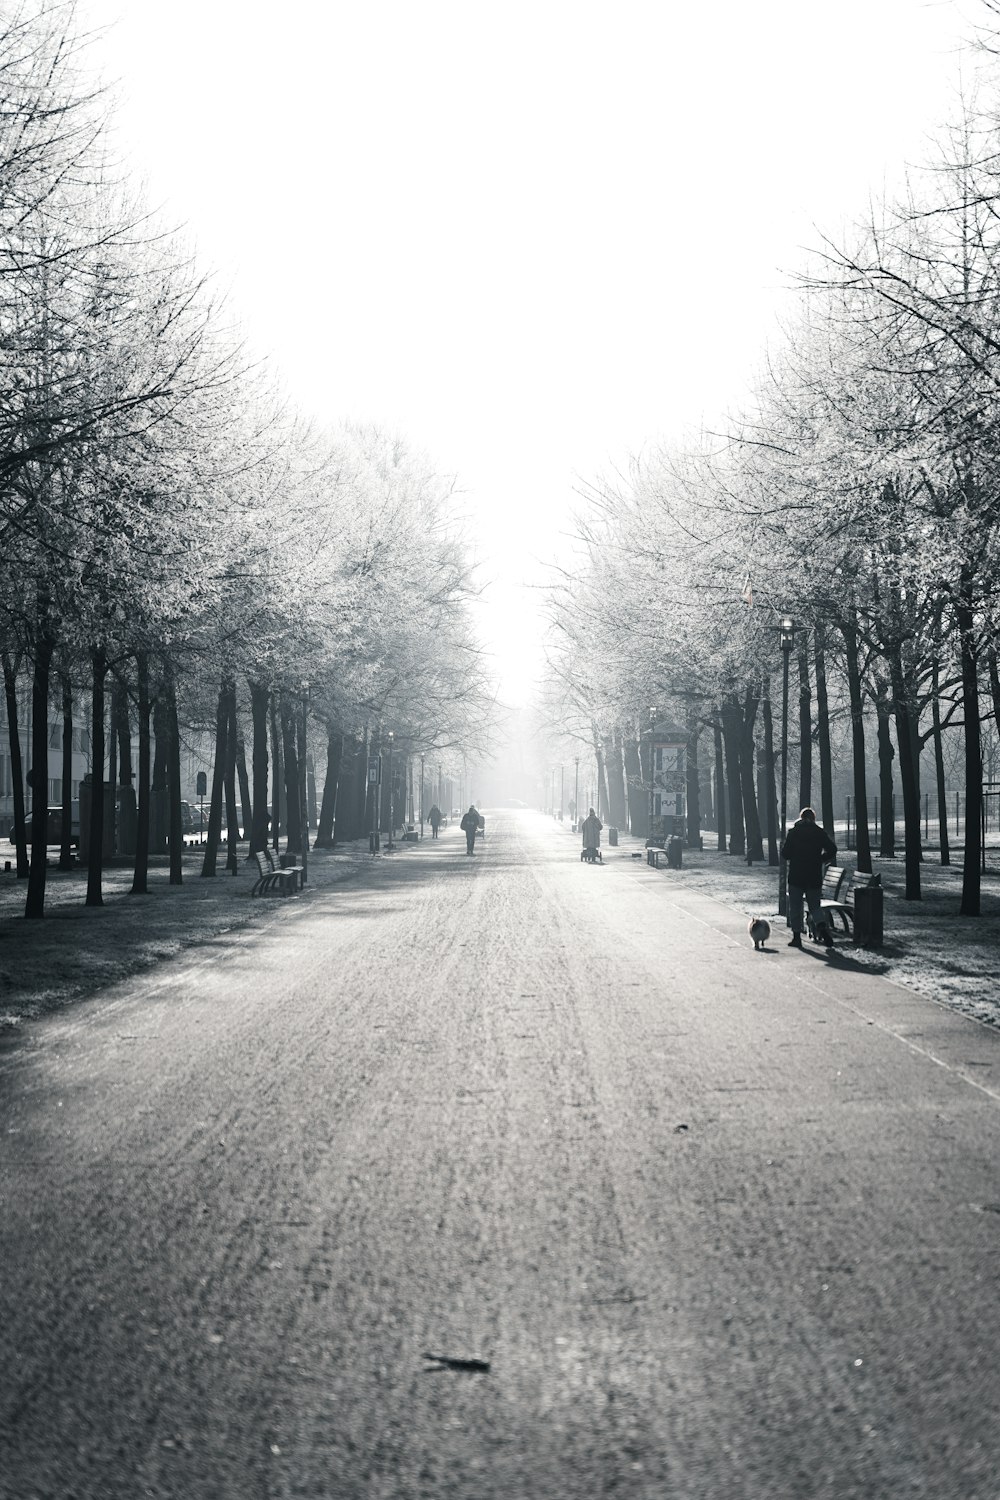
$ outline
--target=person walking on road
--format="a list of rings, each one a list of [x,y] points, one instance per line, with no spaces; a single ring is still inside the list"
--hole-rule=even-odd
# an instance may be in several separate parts
[[[476,835],[479,830],[482,821],[474,804],[472,804],[462,819],[460,826],[466,835],[467,845],[467,854],[473,854]]]
[[[437,840],[439,833],[439,828],[443,819],[442,811],[435,803],[431,808],[428,816],[432,831],[432,838]]]
[[[792,932],[788,946],[802,949],[803,915],[804,900],[808,905],[818,939],[826,946],[832,946],[832,937],[822,917],[820,904],[824,864],[836,861],[837,847],[824,829],[817,824],[814,809],[808,807],[801,810],[799,818],[788,832],[779,852],[788,865],[788,924]]]
[[[596,851],[600,846],[600,835],[603,825],[591,806],[588,816],[581,823],[583,850]]]

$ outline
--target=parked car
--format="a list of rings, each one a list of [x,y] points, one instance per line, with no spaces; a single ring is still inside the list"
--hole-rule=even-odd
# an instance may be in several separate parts
[[[61,806],[47,808],[47,824],[46,845],[61,846],[63,819]],[[79,803],[75,801],[71,804],[70,847],[79,847],[80,826],[79,821]],[[29,813],[26,820],[26,836],[30,844],[31,834],[31,814]],[[12,845],[16,842],[15,829],[12,822],[9,834],[9,841]]]

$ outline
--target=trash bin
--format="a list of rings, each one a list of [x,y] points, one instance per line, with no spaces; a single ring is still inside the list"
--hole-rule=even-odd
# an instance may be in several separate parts
[[[863,884],[859,884],[859,877],[855,875],[852,892],[854,911],[854,945],[868,947],[880,947],[883,942],[883,920],[884,894],[879,875],[866,876]]]
[[[610,827],[608,833],[609,845],[617,848],[619,840],[619,830],[615,827]]]
[[[682,857],[683,843],[680,837],[673,834],[667,841],[666,846],[667,863],[669,868],[678,869],[682,868]]]

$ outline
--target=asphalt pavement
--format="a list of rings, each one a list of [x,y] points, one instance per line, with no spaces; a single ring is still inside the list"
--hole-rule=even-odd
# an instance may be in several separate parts
[[[32,1027],[0,1060],[0,1496],[5,1500],[418,1500],[577,1500],[609,1494],[668,1500],[995,1500],[1000,1495],[998,1233],[1000,1226],[1000,1036],[851,963],[850,949],[789,951],[780,932],[756,954],[741,914],[614,850],[600,867],[580,863],[574,838],[535,814],[487,812],[487,841],[469,858],[457,828],[369,863],[353,882],[285,902],[267,928],[233,935]]]

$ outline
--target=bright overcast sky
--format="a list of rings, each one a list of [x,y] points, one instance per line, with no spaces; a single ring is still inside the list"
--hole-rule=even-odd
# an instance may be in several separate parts
[[[823,227],[835,230],[923,152],[927,134],[951,107],[968,20],[949,0],[842,0],[834,7],[795,0],[621,1],[553,0],[397,0],[256,5],[245,0],[87,0],[87,12],[110,29],[98,44],[107,76],[120,84],[122,138],[154,201],[193,231],[206,264],[223,271],[254,345],[271,352],[300,407],[325,419],[365,419],[398,429],[459,480],[477,524],[483,557],[498,583],[484,620],[504,671],[505,696],[518,698],[538,625],[515,587],[539,575],[532,559],[560,557],[575,485],[662,435],[678,434],[734,401],[772,329],[785,278]]]

